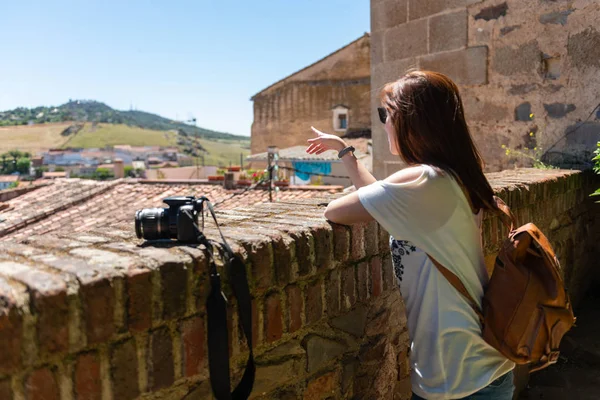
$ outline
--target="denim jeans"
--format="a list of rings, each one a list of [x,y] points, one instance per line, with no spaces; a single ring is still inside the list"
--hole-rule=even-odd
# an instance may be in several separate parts
[[[514,391],[513,376],[513,371],[510,372],[493,381],[491,384],[475,393],[464,398],[464,400],[512,400]],[[412,400],[426,400],[413,393]]]

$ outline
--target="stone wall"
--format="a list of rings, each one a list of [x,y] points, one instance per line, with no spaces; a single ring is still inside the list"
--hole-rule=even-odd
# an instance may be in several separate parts
[[[545,0],[532,1],[518,0],[371,0],[371,54],[373,143],[375,156],[374,168],[378,177],[397,171],[401,164],[397,158],[390,155],[383,127],[375,122],[380,88],[387,82],[398,79],[407,69],[415,67],[447,73],[461,88],[468,123],[491,172],[518,165],[531,165],[531,160],[521,157],[508,157],[501,146],[505,145],[538,157],[550,150],[542,159],[564,166],[585,166],[589,164],[590,152],[600,138],[600,111],[592,112],[600,100],[596,89],[600,84],[600,33],[597,22],[600,17],[600,3],[594,0],[559,1]]]
[[[163,399],[211,399],[207,370],[205,300],[208,290],[206,254],[202,249],[162,242],[145,244],[134,238],[131,225],[123,223],[121,229],[94,229],[82,234],[62,236],[45,235],[0,244],[0,398],[4,400],[45,399]],[[403,304],[392,274],[387,235],[375,222],[349,227],[327,223],[322,216],[324,199],[267,204],[218,212],[224,233],[247,263],[253,300],[254,341],[256,345],[257,375],[253,398],[276,399],[335,399],[348,398],[409,399],[410,393],[408,354],[409,343]],[[514,170],[489,175],[498,194],[507,201],[521,222],[533,220],[545,231],[556,248],[574,301],[579,300],[589,282],[599,254],[600,222],[598,207],[586,196],[600,183],[590,175],[571,171]],[[238,327],[239,318],[233,301],[230,308],[231,357],[237,379],[247,352]],[[505,232],[496,218],[486,218],[484,225],[485,250],[489,264]],[[206,228],[208,237],[218,237],[213,226]]]
[[[253,154],[265,152],[270,144],[283,148],[305,144],[307,139],[314,136],[309,126],[313,125],[325,131],[334,133],[333,120],[333,108],[340,104],[348,107],[348,131],[370,129],[371,124],[369,107],[371,95],[370,90],[370,39],[368,34],[319,61],[263,90],[252,98],[254,105],[254,116],[251,133],[251,150]],[[345,132],[334,132],[341,135]]]

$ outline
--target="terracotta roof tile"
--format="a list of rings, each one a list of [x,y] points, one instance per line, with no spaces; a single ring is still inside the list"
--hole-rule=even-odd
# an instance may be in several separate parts
[[[137,209],[167,206],[162,201],[165,197],[187,195],[206,196],[214,203],[226,200],[217,206],[217,210],[223,210],[269,202],[268,190],[262,189],[251,190],[234,197],[230,197],[242,190],[225,190],[221,185],[172,183],[150,183],[133,180],[122,180],[103,182],[89,180],[69,179],[54,181],[49,185],[7,201],[9,209],[0,213],[0,240],[22,239],[33,234],[66,234],[70,232],[79,232],[95,229],[104,229],[120,226],[130,226],[133,233],[134,214]],[[289,202],[314,197],[322,197],[332,193],[340,193],[343,187],[331,187],[297,188],[291,187],[274,192],[274,198],[279,202]]]

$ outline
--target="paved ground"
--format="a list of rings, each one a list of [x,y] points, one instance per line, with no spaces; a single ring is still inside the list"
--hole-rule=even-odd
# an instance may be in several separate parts
[[[528,388],[520,395],[519,400],[531,399],[558,400],[600,400],[600,284],[591,289],[586,298],[575,312],[578,322],[561,343],[561,358],[555,365],[532,375],[530,379]]]

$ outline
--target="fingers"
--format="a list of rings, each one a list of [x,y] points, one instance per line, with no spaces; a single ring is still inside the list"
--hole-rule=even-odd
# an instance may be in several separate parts
[[[327,149],[326,147],[319,143],[320,144],[316,144],[312,143],[306,150],[306,152],[310,154],[321,154],[318,152],[326,151]]]
[[[317,145],[317,144],[312,143],[314,144],[309,145],[306,150],[306,152],[310,154],[316,149]]]

